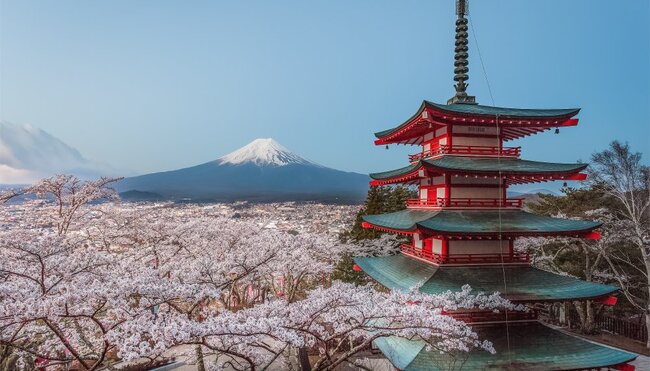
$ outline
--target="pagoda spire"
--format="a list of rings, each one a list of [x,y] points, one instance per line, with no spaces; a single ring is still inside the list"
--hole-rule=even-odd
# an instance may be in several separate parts
[[[456,13],[458,17],[456,21],[455,51],[454,72],[454,77],[456,94],[448,100],[447,104],[476,104],[475,97],[467,94],[466,90],[468,85],[466,82],[469,78],[468,73],[468,21],[465,15],[468,14],[468,0],[456,0]]]

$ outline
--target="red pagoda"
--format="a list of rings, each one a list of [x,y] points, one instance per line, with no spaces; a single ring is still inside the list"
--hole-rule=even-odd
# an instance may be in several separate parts
[[[381,284],[392,290],[408,290],[420,283],[420,292],[434,294],[459,290],[467,283],[477,292],[499,292],[511,301],[530,306],[553,302],[595,300],[609,302],[617,287],[589,282],[541,270],[532,266],[528,255],[514,250],[513,241],[519,237],[546,237],[563,236],[591,239],[600,239],[598,222],[562,219],[536,215],[522,210],[522,200],[506,197],[509,185],[559,180],[585,180],[585,163],[554,163],[522,160],[520,147],[505,147],[504,142],[549,130],[577,125],[579,109],[520,109],[478,105],[466,92],[468,76],[468,25],[465,0],[457,0],[457,12],[455,50],[455,95],[445,105],[424,101],[415,114],[397,127],[375,133],[377,145],[404,144],[421,146],[421,151],[409,156],[409,165],[399,169],[371,174],[371,186],[398,184],[418,185],[418,198],[408,201],[406,210],[386,214],[365,216],[363,227],[411,236],[411,242],[401,245],[401,253],[393,256],[355,258],[356,265]],[[462,370],[503,369],[560,370],[606,369],[634,370],[628,363],[636,358],[634,354],[603,346],[560,332],[539,322],[535,310],[523,313],[493,313],[485,312],[457,313],[453,315],[468,322],[484,338],[493,342],[498,353],[471,352],[460,366]],[[401,370],[437,370],[446,365],[444,355],[436,351],[427,351],[423,341],[396,338],[379,339],[376,344],[395,367]]]

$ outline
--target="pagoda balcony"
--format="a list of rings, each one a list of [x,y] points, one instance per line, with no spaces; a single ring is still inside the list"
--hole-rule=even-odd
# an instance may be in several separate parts
[[[434,157],[446,154],[481,156],[520,157],[521,147],[507,147],[477,146],[441,145],[426,151],[411,155],[409,155],[409,161],[413,163],[423,159]]]
[[[500,207],[509,208],[522,208],[523,204],[523,199],[512,199],[490,198],[452,198],[448,199],[444,198],[430,199],[410,199],[406,201],[408,208],[441,208],[445,207],[454,208],[496,208]]]
[[[486,311],[469,311],[445,312],[445,314],[457,320],[459,320],[469,324],[478,324],[488,322],[522,321],[532,321],[538,319],[538,312],[534,309],[528,308],[528,311],[500,311],[496,312]]]
[[[402,253],[428,261],[435,264],[458,265],[489,264],[527,264],[531,262],[529,253],[522,253],[518,252],[501,254],[496,253],[478,254],[450,254],[445,256],[437,253],[430,252],[415,248],[412,244],[405,243],[400,246]]]

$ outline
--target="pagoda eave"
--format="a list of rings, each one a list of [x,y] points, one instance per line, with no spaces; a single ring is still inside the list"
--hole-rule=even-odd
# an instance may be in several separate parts
[[[475,329],[481,338],[486,338],[493,342],[496,351],[494,355],[481,350],[470,351],[463,359],[463,369],[472,370],[518,370],[522,369],[533,370],[582,370],[605,369],[634,370],[628,363],[637,358],[635,354],[594,343],[549,327],[537,322],[528,322],[475,326]],[[378,338],[374,343],[396,368],[405,371],[419,371],[441,369],[451,361],[450,356],[434,349],[428,351],[425,341],[395,337]],[[541,338],[547,343],[540,343]]]
[[[501,174],[505,185],[525,184],[534,183],[539,183],[551,181],[583,181],[587,179],[587,174],[583,173],[553,174],[554,175],[542,174],[532,174],[516,173],[514,174]],[[393,178],[383,179],[374,179],[369,182],[370,187],[374,187],[395,184],[402,184],[407,185],[412,184],[416,184],[422,179],[436,175],[436,173],[426,173],[422,175],[415,172],[407,175]],[[460,177],[487,178],[498,179],[498,176],[493,173],[483,173],[478,176],[463,172],[458,172],[450,174],[454,177]],[[444,173],[440,173],[439,175],[444,175]],[[465,186],[461,184],[460,186]],[[480,186],[480,184],[475,186]]]
[[[582,230],[559,232],[518,231],[495,231],[480,233],[470,233],[461,231],[452,233],[444,231],[430,229],[420,226],[410,229],[397,229],[374,224],[367,222],[363,222],[361,226],[365,229],[375,229],[380,231],[405,235],[421,234],[425,238],[431,237],[440,238],[451,240],[485,240],[512,239],[520,237],[562,237],[577,238],[593,240],[598,240],[602,237],[599,232],[593,232],[596,227]]]
[[[587,173],[581,173],[557,174],[550,175],[546,174],[532,174],[516,173],[514,174],[502,174],[505,185],[540,183],[551,181],[583,181],[587,179]],[[369,182],[369,186],[374,187],[395,184],[402,184],[406,185],[413,184],[417,184],[419,180],[435,174],[427,173],[424,177],[417,173],[413,173],[405,176],[385,179],[374,179]],[[496,179],[499,177],[493,173],[482,173],[479,177],[472,173],[471,177],[476,178],[489,178]],[[464,172],[451,173],[453,177],[462,177],[466,175],[470,178],[470,173]],[[443,173],[438,175],[445,175]]]
[[[577,163],[573,164],[538,162],[523,160],[516,158],[482,158],[446,155],[438,158],[428,159],[422,159],[406,167],[385,172],[371,173],[371,186],[376,186],[399,183],[414,182],[418,179],[441,175],[449,175],[454,177],[477,178],[495,178],[502,177],[507,184],[516,184],[562,180],[585,180],[587,175],[581,172],[589,165]]]
[[[375,133],[376,138],[375,145],[396,144],[421,144],[422,136],[433,129],[448,125],[454,125],[494,127],[498,126],[502,131],[499,135],[505,140],[511,140],[558,127],[574,126],[578,124],[578,119],[571,118],[578,113],[579,109],[544,110],[503,108],[499,107],[460,104],[444,105],[424,101],[416,113],[403,123],[394,128]]]
[[[375,229],[384,232],[406,235],[411,235],[415,233],[421,233],[421,231],[416,228],[404,230],[392,228],[384,227],[379,225],[375,225],[365,221],[361,223],[362,228],[367,229]]]
[[[385,214],[363,216],[363,227],[405,234],[422,233],[427,237],[441,236],[458,239],[473,239],[506,237],[561,236],[595,239],[599,239],[600,235],[594,231],[603,224],[599,222],[556,218],[534,214],[519,210],[448,210],[407,209]]]
[[[456,265],[436,264],[404,254],[400,253],[396,255],[376,257],[357,257],[354,262],[365,272],[384,287],[393,290],[409,291],[415,286],[419,286],[419,292],[426,294],[441,294],[448,291],[459,292],[466,283],[476,292],[483,292],[487,294],[498,292],[509,300],[519,303],[557,302],[572,300],[578,301],[607,298],[618,291],[619,287],[580,280],[576,278],[560,275],[535,268],[529,265]]]

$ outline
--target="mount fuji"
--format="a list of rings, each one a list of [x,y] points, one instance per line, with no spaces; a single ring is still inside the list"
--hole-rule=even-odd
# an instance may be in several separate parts
[[[369,178],[365,175],[328,168],[303,158],[287,149],[271,138],[255,140],[243,147],[215,160],[195,166],[176,170],[143,175],[124,179],[118,183],[117,187],[123,198],[135,200],[160,199],[203,201],[231,201],[235,200],[266,201],[316,201],[339,202],[358,202],[363,200],[367,191]]]

